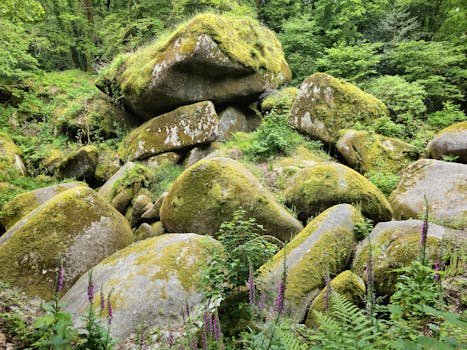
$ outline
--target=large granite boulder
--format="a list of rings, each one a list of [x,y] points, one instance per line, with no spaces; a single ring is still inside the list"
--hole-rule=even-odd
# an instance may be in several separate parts
[[[61,257],[65,272],[63,287],[65,291],[85,272],[103,259],[130,244],[133,239],[133,234],[125,218],[102,199],[96,192],[89,188],[79,186],[60,193],[42,204],[28,214],[0,238],[0,275],[4,281],[23,289],[30,295],[37,295],[47,300],[51,299],[54,295],[58,264]]]
[[[229,221],[236,210],[241,209],[246,210],[246,217],[255,218],[258,223],[264,226],[265,234],[273,235],[282,240],[289,240],[296,233],[302,229],[302,225],[284,208],[276,201],[272,194],[263,187],[250,171],[237,161],[225,158],[214,158],[206,160],[202,160],[187,169],[177,178],[164,201],[160,210],[161,221],[168,232],[193,232],[203,234],[215,234],[223,221]]]
[[[431,157],[435,159],[442,159],[443,156],[457,156],[456,162],[467,163],[467,120],[448,127],[440,131],[429,144],[427,147]]]
[[[352,271],[363,278],[365,278],[367,264],[369,255],[370,245],[372,250],[371,254],[372,258],[371,264],[373,265],[375,290],[378,295],[389,295],[394,292],[397,279],[400,273],[393,270],[410,265],[411,261],[420,256],[421,248],[420,244],[423,221],[419,220],[407,220],[405,221],[394,221],[378,223],[370,235],[358,245],[354,260],[352,266]],[[449,253],[449,241],[452,244],[458,244],[455,242],[465,242],[467,235],[465,231],[446,228],[438,225],[429,223],[428,228],[426,248],[426,255],[433,265],[435,260],[439,258],[439,252],[440,242],[443,238],[447,242],[444,253]]]
[[[354,227],[364,219],[355,208],[348,204],[341,204],[330,208],[311,221],[286,247],[280,251],[260,268],[261,283],[261,292],[274,293],[267,296],[267,300],[270,305],[274,302],[283,271],[284,253],[286,254],[285,264],[286,262],[287,277],[285,293],[285,310],[287,315],[299,321],[303,320],[306,314],[307,306],[318,294],[325,285],[325,275],[327,270],[331,275],[337,274],[344,270],[349,261],[353,246],[355,242]]]
[[[284,58],[281,46],[274,33],[251,18],[245,17],[226,17],[213,14],[200,14],[180,26],[173,34],[139,50],[134,53],[118,56],[101,76],[97,83],[98,88],[115,98],[122,98],[126,107],[135,114],[146,120],[158,113],[165,112],[180,106],[206,100],[219,104],[236,101],[254,100],[262,92],[268,88],[275,88],[291,78],[291,72]]]
[[[94,175],[98,160],[98,151],[96,147],[92,145],[82,147],[76,151],[71,152],[57,167],[57,176],[60,178],[74,178],[78,180],[90,180],[94,179]]]
[[[220,113],[219,114],[219,134],[218,141],[226,141],[232,138],[233,134],[237,132],[244,131],[248,131],[249,127],[246,116],[245,116],[244,112],[237,107],[233,106],[229,106]]]
[[[32,191],[23,193],[17,196],[11,201],[4,205],[0,214],[0,223],[8,230],[17,222],[33,210],[58,194],[69,189],[82,186],[87,187],[86,183],[78,182],[70,182],[46,187]]]
[[[336,146],[339,152],[352,167],[363,173],[371,171],[377,171],[395,174],[412,162],[418,159],[418,153],[416,147],[397,139],[380,135],[366,131],[348,130],[339,139]]]
[[[389,116],[389,112],[386,106],[379,100],[375,97],[361,90],[355,85],[345,82],[323,73],[316,73],[306,78],[300,87],[300,90],[290,111],[289,124],[301,132],[309,135],[314,138],[319,139],[327,143],[335,143],[339,136],[340,129],[352,129],[357,123],[368,124],[372,120],[382,116]]]
[[[429,207],[430,217],[440,220],[444,220],[453,224],[455,220],[459,224],[463,223],[463,227],[467,227],[467,165],[427,159],[422,159],[408,166],[403,173],[397,187],[391,194],[389,199],[394,211],[394,218],[399,219],[419,218],[425,212],[425,203],[424,196],[426,196]]]
[[[341,164],[329,162],[322,162],[299,171],[291,180],[285,192],[286,202],[297,210],[299,219],[305,221],[311,216],[316,215],[331,206],[340,203],[346,203],[357,205],[361,208],[362,214],[375,222],[391,220],[392,216],[391,206],[383,194],[368,180],[360,174],[352,169]]]
[[[218,132],[219,120],[212,102],[206,101],[186,106],[180,107],[175,110],[151,119],[132,131],[125,139],[122,143],[119,152],[122,159],[126,161],[130,161],[144,159],[162,153],[195,146],[199,144],[209,143],[217,138]]]
[[[138,332],[138,328],[142,323],[149,328],[158,327],[162,332],[182,328],[184,323],[182,315],[188,305],[192,313],[200,303],[202,296],[197,285],[201,269],[207,265],[209,257],[214,253],[222,251],[221,245],[210,237],[193,234],[168,234],[163,236],[146,239],[119,251],[92,268],[93,281],[95,286],[103,286],[104,295],[113,290],[110,301],[113,309],[113,317],[111,335],[115,340],[122,340]],[[86,314],[88,305],[87,291],[88,277],[85,273],[64,296],[61,301],[64,306],[64,310],[71,313],[76,325],[82,325],[82,316]],[[99,296],[94,302],[99,303]]]

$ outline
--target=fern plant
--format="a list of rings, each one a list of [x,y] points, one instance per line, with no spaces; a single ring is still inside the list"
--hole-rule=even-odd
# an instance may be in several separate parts
[[[342,350],[356,350],[360,349],[365,350],[380,349],[384,347],[385,343],[382,331],[377,325],[373,326],[371,319],[365,315],[365,311],[360,309],[339,293],[333,292],[330,298],[330,309],[328,313],[313,311],[319,325],[319,329],[314,338],[318,344],[311,349]]]

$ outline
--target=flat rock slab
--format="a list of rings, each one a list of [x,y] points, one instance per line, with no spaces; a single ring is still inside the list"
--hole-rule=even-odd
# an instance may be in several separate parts
[[[212,102],[207,101],[206,101],[178,108],[171,112],[164,114],[152,119],[135,129],[125,138],[120,149],[120,154],[122,159],[127,161],[140,160],[148,158],[155,155],[211,142],[218,137],[219,120]]]
[[[389,199],[394,211],[394,216],[397,220],[415,218],[419,218],[424,214],[425,208],[425,204],[424,195],[428,201],[430,217],[440,220],[447,220],[452,224],[456,222],[463,227],[467,227],[467,165],[428,159],[423,159],[412,164],[406,168],[401,178],[397,187],[391,194]]]

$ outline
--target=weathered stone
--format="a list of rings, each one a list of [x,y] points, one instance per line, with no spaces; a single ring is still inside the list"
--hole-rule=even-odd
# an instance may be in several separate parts
[[[112,149],[104,143],[98,144],[98,159],[94,175],[95,179],[102,184],[111,178],[120,168],[120,159],[116,151]]]
[[[90,145],[82,147],[78,150],[68,155],[59,165],[57,169],[57,176],[60,178],[74,178],[78,180],[89,180],[94,178],[94,173],[97,165],[98,157],[98,152],[95,146]]]
[[[209,157],[220,157],[220,149],[222,148],[221,144],[217,142],[210,143],[212,144],[198,146],[190,150],[185,158],[183,165],[186,169],[202,159]]]
[[[63,287],[65,291],[86,271],[103,259],[130,244],[133,239],[133,234],[127,222],[123,217],[92,190],[86,187],[76,187],[58,194],[32,211],[2,236],[0,238],[0,274],[3,280],[24,289],[29,295],[37,295],[45,299],[50,299],[54,296],[58,264],[61,257],[65,271]]]
[[[160,221],[158,221],[151,224],[154,234],[154,236],[159,236],[166,233],[166,231],[163,225]]]
[[[467,120],[453,125],[440,131],[430,143],[427,147],[431,157],[435,159],[442,159],[443,156],[457,156],[456,162],[467,163]]]
[[[245,210],[247,218],[255,218],[258,223],[264,226],[265,234],[273,235],[283,240],[288,240],[296,233],[302,229],[302,225],[290,215],[244,166],[238,162],[227,158],[214,158],[207,160],[202,160],[186,170],[177,178],[163,203],[160,211],[161,221],[168,232],[193,232],[203,234],[215,234],[222,222],[230,220],[234,212],[239,209]]]
[[[364,282],[360,277],[348,270],[342,272],[330,281],[331,292],[326,286],[313,301],[311,304],[306,321],[307,326],[311,327],[314,325],[315,321],[313,310],[323,312],[327,309],[326,300],[326,295],[335,292],[340,294],[357,306],[361,305],[364,299],[366,291],[366,287]]]
[[[394,218],[399,219],[419,218],[425,212],[425,204],[424,195],[428,201],[430,217],[440,220],[446,220],[450,222],[458,222],[461,227],[467,227],[467,165],[463,164],[446,162],[436,160],[422,159],[408,166],[403,173],[397,187],[391,194],[389,198],[394,211]]]
[[[63,161],[65,157],[63,153],[60,149],[54,149],[56,148],[50,149],[48,144],[47,146],[48,149],[45,157],[39,161],[39,166],[42,170],[43,168],[44,173],[49,175],[53,175],[56,173],[57,169],[62,161]]]
[[[168,152],[160,154],[144,159],[142,162],[147,168],[155,170],[160,166],[166,164],[170,164],[175,165],[180,161],[181,157],[181,155],[177,153],[173,152]]]
[[[421,251],[420,240],[423,222],[419,220],[408,220],[406,221],[397,221],[383,222],[376,225],[370,236],[361,242],[358,246],[352,266],[352,270],[359,276],[364,277],[366,265],[368,259],[370,242],[372,250],[372,263],[375,279],[375,290],[378,295],[391,295],[395,290],[395,284],[400,273],[393,270],[409,265],[411,261],[418,257]],[[441,239],[456,242],[464,242],[467,238],[465,231],[449,229],[435,224],[429,223],[428,228],[426,250],[427,256],[433,263],[438,257],[438,250]],[[449,252],[447,247],[445,253]]]
[[[235,101],[253,100],[267,88],[275,88],[291,78],[291,72],[284,58],[281,46],[274,33],[248,17],[227,17],[210,14],[200,14],[182,25],[170,36],[143,48],[134,53],[118,56],[110,66],[100,77],[96,85],[103,91],[114,97],[123,97],[123,101],[127,108],[142,118],[147,120],[157,113],[165,112],[180,106],[206,100],[219,104]]]
[[[264,114],[274,109],[279,113],[283,113],[289,111],[293,104],[300,90],[294,87],[289,87],[279,90],[273,90],[265,97],[261,103],[261,109]]]
[[[128,161],[143,159],[162,153],[177,150],[210,142],[216,139],[218,135],[218,128],[219,120],[212,102],[206,101],[186,106],[180,107],[173,111],[159,116],[148,121],[132,131],[121,144],[120,153],[122,159]]]
[[[152,172],[147,168],[141,165],[130,162],[128,162],[123,166],[100,188],[98,193],[109,203],[120,212],[123,214],[134,197],[140,190],[143,186],[143,183],[153,178]]]
[[[30,212],[39,206],[52,198],[58,194],[69,189],[82,186],[87,187],[86,183],[76,182],[65,183],[51,186],[20,194],[2,207],[0,222],[8,231],[14,224],[20,220]]]
[[[305,221],[311,216],[315,215],[332,206],[339,203],[346,203],[357,205],[361,208],[362,214],[375,222],[391,220],[392,214],[391,206],[383,194],[370,182],[364,177],[352,169],[341,164],[329,162],[322,162],[299,171],[290,181],[289,187],[285,190],[285,197],[288,204],[297,210],[299,219]]]
[[[24,176],[27,175],[27,171],[22,159],[22,151],[18,148],[7,134],[0,133],[0,172],[4,172],[4,169],[10,167],[14,169],[19,174]]]
[[[160,209],[164,200],[169,192],[164,192],[156,201],[154,204],[147,208],[147,210],[142,214],[141,218],[144,219],[154,219],[158,220],[160,217]]]
[[[336,146],[339,152],[352,167],[363,173],[370,171],[377,171],[395,174],[412,162],[418,159],[418,153],[416,147],[397,139],[383,136],[366,131],[348,130],[339,139]]]
[[[201,301],[201,294],[198,289],[198,278],[200,270],[207,265],[209,257],[216,251],[221,251],[221,245],[212,238],[193,234],[169,234],[140,241],[114,254],[100,263],[91,270],[95,286],[103,286],[104,295],[113,290],[110,301],[113,307],[113,321],[110,329],[111,335],[115,340],[123,340],[133,333],[137,333],[139,325],[144,324],[150,329],[156,327],[163,332],[180,328],[185,324],[181,316],[187,304],[194,315]],[[76,325],[80,326],[83,322],[83,317],[87,312],[88,302],[86,291],[89,277],[85,274],[78,281],[66,294],[61,301],[65,306],[63,311],[70,312]],[[97,307],[100,300],[98,296],[95,301]]]
[[[274,302],[283,271],[284,252],[286,256],[287,282],[285,292],[285,311],[287,315],[299,321],[305,319],[307,306],[325,285],[325,273],[336,274],[344,269],[350,257],[355,238],[354,231],[355,225],[363,220],[361,215],[353,206],[346,204],[342,204],[331,207],[314,219],[297,235],[287,244],[286,249],[280,251],[259,269],[262,283],[262,290],[274,293],[267,298],[269,305]]]
[[[151,206],[152,208],[152,201],[148,194],[138,194],[133,200],[131,217],[129,220],[131,226],[134,227],[142,218],[143,213],[147,211]]]
[[[386,106],[379,100],[375,97],[362,91],[355,85],[345,82],[323,73],[316,73],[305,79],[300,88],[299,92],[290,112],[289,124],[298,130],[311,136],[327,143],[335,143],[339,136],[340,129],[350,129],[354,127],[356,123],[368,124],[373,119],[383,116],[389,116],[389,112]]]
[[[217,139],[220,141],[225,141],[230,139],[234,133],[241,131],[248,131],[248,125],[246,117],[244,113],[238,108],[233,106],[230,106],[225,109],[219,114],[219,135]]]
[[[138,241],[146,239],[152,237],[156,236],[152,227],[152,226],[147,223],[142,223],[136,230],[134,235],[135,237],[135,241]]]

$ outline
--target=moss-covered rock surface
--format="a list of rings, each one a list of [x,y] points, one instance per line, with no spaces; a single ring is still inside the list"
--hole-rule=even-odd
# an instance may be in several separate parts
[[[365,270],[369,255],[370,243],[372,251],[371,254],[375,281],[375,290],[380,296],[391,295],[395,290],[395,284],[400,273],[393,270],[409,265],[411,261],[420,256],[421,250],[420,240],[422,229],[423,221],[419,220],[408,220],[404,221],[397,221],[383,222],[376,225],[370,236],[361,242],[357,248],[351,270],[364,279]],[[444,247],[444,253],[449,253],[449,242],[456,244],[463,242],[467,239],[466,231],[449,229],[435,224],[429,223],[428,228],[426,251],[427,257],[432,261],[439,259],[439,250],[441,239],[445,240],[448,248]]]
[[[69,189],[81,186],[88,187],[84,182],[70,182],[68,183],[54,185],[23,193],[15,197],[14,199],[3,206],[0,216],[0,222],[8,231],[13,225],[30,212],[56,195]]]
[[[60,193],[36,208],[15,225],[0,238],[0,274],[3,280],[24,289],[29,295],[36,295],[49,300],[54,296],[57,272],[60,256],[66,272],[64,278],[63,287],[65,291],[85,272],[103,259],[130,244],[133,239],[133,234],[126,220],[91,189],[80,186]]]
[[[416,147],[395,138],[387,137],[366,131],[348,130],[339,138],[336,146],[339,152],[352,167],[364,173],[370,171],[377,171],[395,174],[419,157]]]
[[[6,168],[11,168],[19,174],[22,175],[26,175],[27,171],[22,159],[22,152],[19,147],[15,145],[15,144],[7,134],[0,133],[0,172],[6,171]]]
[[[162,153],[172,151],[202,144],[215,140],[218,135],[219,120],[212,102],[205,101],[181,107],[171,112],[155,117],[132,131],[125,139],[121,145],[120,150],[120,155],[123,160],[128,161],[143,159]]]
[[[425,207],[425,195],[429,206],[430,217],[439,220],[444,220],[448,222],[458,222],[461,227],[467,227],[467,165],[463,164],[427,159],[423,159],[416,162],[407,167],[404,171],[397,187],[391,194],[389,199],[394,211],[394,218],[399,219],[419,218],[424,213]]]
[[[467,121],[464,122],[458,123],[441,130],[429,144],[427,147],[431,157],[435,159],[441,159],[445,156],[452,156],[456,157],[455,162],[467,163]]]
[[[72,152],[58,165],[57,172],[57,176],[60,178],[74,178],[78,180],[90,180],[94,179],[94,175],[96,168],[98,160],[98,151],[96,147],[92,145],[88,145],[80,148],[76,151]]]
[[[223,16],[206,13],[197,16],[179,26],[173,33],[134,53],[118,56],[111,65],[101,76],[97,83],[98,88],[116,98],[123,97],[124,104],[132,111],[144,119],[152,118],[154,113],[163,112],[184,105],[209,99],[215,103],[225,103],[230,101],[252,99],[268,88],[274,88],[291,78],[291,73],[283,54],[281,45],[272,32],[251,18],[243,17]]]
[[[285,197],[288,204],[296,209],[299,217],[302,221],[306,221],[310,216],[316,215],[335,204],[342,203],[347,203],[359,206],[361,208],[362,214],[376,222],[390,220],[392,216],[391,206],[383,194],[370,182],[364,177],[352,169],[341,164],[329,162],[322,162],[299,171],[290,181],[289,185],[285,192]]]
[[[379,100],[375,97],[361,90],[356,86],[350,83],[345,82],[323,73],[316,73],[306,78],[300,86],[300,90],[295,100],[290,112],[289,123],[296,129],[313,137],[328,143],[335,143],[339,136],[340,129],[350,129],[354,127],[356,123],[369,124],[372,120],[382,116],[388,116],[389,112],[386,106]]]
[[[275,236],[282,240],[289,240],[296,233],[302,229],[302,225],[284,208],[276,201],[272,194],[263,187],[250,171],[237,161],[225,158],[214,158],[207,160],[202,160],[190,167],[176,180],[163,203],[160,211],[161,221],[168,232],[193,232],[203,234],[215,234],[222,222],[228,221],[236,210],[241,209],[245,210],[247,217],[255,218],[258,223],[264,226],[265,233]]]
[[[270,304],[275,300],[276,295],[283,271],[284,253],[287,275],[285,294],[285,309],[288,316],[298,320],[304,320],[307,306],[325,285],[325,272],[329,271],[330,275],[341,273],[349,261],[353,245],[355,241],[354,229],[357,223],[361,222],[363,218],[355,208],[348,204],[340,204],[328,209],[310,222],[285,248],[280,251],[269,261],[260,268],[263,291],[270,293],[268,297]]]
[[[340,273],[330,281],[330,289],[326,286],[312,302],[308,314],[306,322],[307,326],[313,326],[315,320],[313,310],[324,312],[329,306],[329,297],[330,293],[336,292],[342,295],[357,306],[361,305],[364,299],[366,291],[366,287],[362,278],[349,270]]]
[[[143,324],[150,329],[157,327],[162,331],[175,330],[183,325],[182,313],[188,306],[193,314],[201,300],[201,295],[198,289],[198,281],[200,270],[205,267],[213,251],[221,251],[221,245],[212,238],[193,234],[170,234],[147,239],[121,250],[103,261],[91,270],[95,286],[103,286],[104,295],[113,290],[110,301],[113,307],[113,321],[110,329],[112,337],[117,340],[121,340],[138,331],[138,327]],[[86,293],[88,282],[88,277],[85,273],[65,295],[61,301],[65,306],[65,310],[72,314],[77,325],[82,323],[81,317],[87,312],[88,300]],[[99,305],[99,296],[94,302]]]

